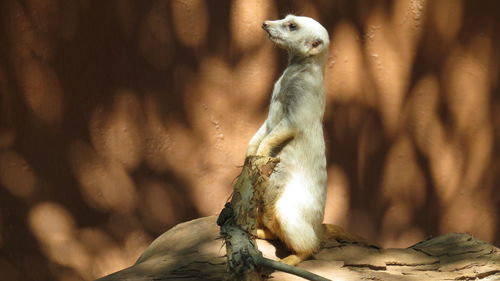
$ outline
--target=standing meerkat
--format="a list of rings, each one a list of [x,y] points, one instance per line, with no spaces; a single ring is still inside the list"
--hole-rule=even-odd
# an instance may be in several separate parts
[[[322,224],[324,216],[327,177],[325,149],[322,120],[325,108],[324,88],[323,84],[325,63],[328,55],[329,37],[327,30],[315,20],[307,17],[288,15],[284,19],[264,22],[262,27],[268,34],[271,41],[288,52],[289,57],[287,67],[274,85],[270,106],[267,118],[256,134],[252,137],[248,145],[246,155],[275,156],[279,158],[280,162],[269,179],[269,186],[264,192],[258,216],[257,238],[270,239],[277,237],[294,253],[282,260],[286,264],[295,265],[306,259],[319,249],[321,241],[325,238],[325,228],[330,236],[350,239],[340,227]]]

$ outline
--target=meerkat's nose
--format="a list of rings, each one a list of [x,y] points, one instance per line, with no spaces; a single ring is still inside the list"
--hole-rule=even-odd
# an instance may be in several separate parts
[[[269,25],[269,21],[264,21],[262,25],[263,30],[264,29],[268,29],[267,28]]]

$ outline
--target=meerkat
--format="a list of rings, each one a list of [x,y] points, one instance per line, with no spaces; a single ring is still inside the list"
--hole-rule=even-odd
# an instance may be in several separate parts
[[[269,186],[264,192],[258,216],[259,227],[256,232],[257,238],[266,239],[279,238],[293,253],[281,261],[285,263],[295,265],[311,256],[320,246],[321,241],[325,238],[325,231],[331,236],[352,240],[354,238],[337,226],[323,224],[326,195],[327,172],[322,120],[325,108],[325,101],[323,81],[325,64],[328,56],[329,36],[327,30],[315,20],[307,17],[288,15],[284,19],[264,22],[261,26],[267,33],[271,41],[288,52],[288,65],[279,79],[275,82],[267,118],[248,144],[246,155],[271,156],[278,157],[280,161],[269,179]]]

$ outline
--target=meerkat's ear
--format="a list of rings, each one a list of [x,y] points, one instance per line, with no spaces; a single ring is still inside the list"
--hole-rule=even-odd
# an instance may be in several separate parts
[[[319,54],[323,49],[324,47],[324,43],[322,39],[318,38],[317,38],[313,40],[308,42],[309,47],[308,45],[309,51],[308,49],[308,54],[312,56],[315,55]]]

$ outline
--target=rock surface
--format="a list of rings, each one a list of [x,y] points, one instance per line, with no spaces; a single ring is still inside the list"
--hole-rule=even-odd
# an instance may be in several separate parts
[[[331,240],[326,242],[322,250],[312,259],[299,264],[299,267],[333,280],[343,281],[374,280],[394,281],[449,280],[500,280],[500,250],[492,245],[477,239],[468,234],[451,233],[423,241],[404,249],[381,249]],[[125,280],[129,281],[200,280],[224,280],[227,276],[225,264],[225,249],[219,236],[219,228],[215,222],[217,217],[211,216],[180,224],[160,236],[147,248],[134,265],[130,267],[99,279],[97,281],[112,281]],[[286,251],[277,242],[258,240],[258,245],[264,256],[275,259],[286,255]],[[271,274],[274,281],[297,280],[305,280],[286,273],[275,272]]]

